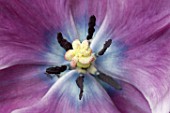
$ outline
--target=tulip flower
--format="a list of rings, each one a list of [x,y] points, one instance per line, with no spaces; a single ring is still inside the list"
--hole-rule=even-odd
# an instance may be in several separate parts
[[[170,35],[170,0],[102,0],[98,1],[94,0],[6,0],[0,0],[0,113],[170,113],[170,73],[170,51],[169,47]]]

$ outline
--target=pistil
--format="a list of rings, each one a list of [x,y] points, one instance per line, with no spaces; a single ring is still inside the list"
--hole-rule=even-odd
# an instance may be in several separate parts
[[[63,38],[62,33],[58,33],[57,36],[58,43],[59,43],[62,48],[66,50],[65,56],[64,56],[66,60],[70,62],[70,64],[66,65],[51,67],[50,67],[46,69],[46,73],[47,75],[54,74],[58,76],[59,77],[60,73],[64,72],[64,71],[69,69],[70,70],[75,69],[80,74],[78,78],[76,79],[76,83],[80,90],[79,96],[79,100],[81,100],[83,96],[83,89],[84,75],[88,73],[89,74],[94,76],[100,80],[104,82],[118,90],[121,90],[122,88],[117,81],[112,78],[112,77],[105,74],[97,70],[94,65],[94,62],[98,57],[103,55],[110,46],[112,44],[112,40],[110,39],[106,41],[102,49],[97,53],[93,53],[91,47],[90,49],[90,44],[92,40],[93,34],[95,31],[96,17],[93,15],[92,15],[89,20],[88,26],[89,26],[88,30],[88,34],[85,40],[81,42],[77,39],[75,40],[71,43],[65,39]]]
[[[81,43],[78,39],[74,41],[73,41],[72,45],[73,49],[68,50],[65,54],[65,59],[71,62],[70,63],[70,64],[72,68],[77,68],[75,67],[84,68],[88,68],[95,59],[94,53],[93,55],[92,53],[92,49],[90,48],[88,40],[85,40]]]

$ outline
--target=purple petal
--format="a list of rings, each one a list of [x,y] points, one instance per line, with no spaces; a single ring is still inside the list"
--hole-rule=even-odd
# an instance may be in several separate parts
[[[170,52],[169,46],[170,36],[170,31],[168,30],[164,30],[164,31],[161,35],[155,34],[156,40],[154,40],[154,38],[150,37],[149,38],[153,39],[145,43],[138,47],[131,49],[130,47],[126,53],[127,56],[123,63],[122,68],[122,69],[127,71],[123,78],[124,79],[137,87],[145,96],[148,100],[154,112],[158,113],[162,112],[167,113],[170,109],[170,104],[169,106],[170,98],[170,92],[169,88],[170,78],[169,74],[170,66],[169,60]]]
[[[49,37],[44,37],[47,35],[52,34],[55,32],[64,32],[65,36],[66,35],[70,37],[66,37],[70,39],[73,37],[69,36],[69,35],[74,34],[74,32],[68,33],[67,28],[71,26],[71,22],[73,22],[67,17],[71,16],[67,13],[67,5],[64,1],[54,0],[48,1],[44,0],[38,1],[33,1],[35,0],[29,1],[24,0],[22,1],[15,0],[13,1],[1,1],[1,14],[0,12],[1,20],[1,30],[3,31],[3,35],[12,36],[13,34],[13,37],[4,38],[7,40],[13,39],[21,41],[25,41],[25,43],[31,42],[34,44],[39,44],[36,46],[42,46],[41,44],[49,41]],[[21,36],[19,38],[15,37],[17,36]]]
[[[79,89],[75,82],[78,76],[78,72],[77,74],[76,71],[72,71],[70,72],[69,72],[57,81],[40,101],[33,105],[33,106],[20,109],[14,111],[11,113],[29,113],[33,112],[40,113],[78,113],[104,113],[120,113],[111,101],[110,98],[102,87],[89,75],[85,75],[84,82],[84,89],[83,96],[82,100],[79,100]]]
[[[135,86],[145,97],[148,101],[151,107],[152,111],[152,112],[157,113],[164,112],[162,113],[167,113],[170,109],[170,107],[168,103],[170,102],[170,92],[169,88],[170,78],[169,74],[170,67],[169,69],[170,63],[168,62],[169,60],[170,52],[169,45],[170,37],[170,32],[167,28],[160,31],[149,37],[148,36],[148,41],[144,42],[142,39],[140,43],[138,44],[141,45],[136,47],[134,46],[130,46],[126,49],[119,50],[118,48],[116,52],[114,52],[115,49],[111,48],[114,51],[109,53],[112,50],[107,51],[105,55],[104,55],[96,61],[96,66],[105,73],[113,77],[116,77],[129,83]],[[122,47],[120,46],[124,44],[117,45],[117,48]],[[116,55],[114,57],[114,54],[118,54]],[[101,60],[104,59],[106,60]]]
[[[70,19],[68,19],[68,15],[66,13],[62,14],[58,9],[57,11],[56,6],[60,6],[62,7],[57,7],[61,10],[64,9],[64,3],[62,1],[61,3],[57,1],[48,1],[48,2],[43,0],[41,1],[21,1],[15,0],[13,1],[0,1],[0,5],[1,9],[0,14],[0,47],[2,48],[0,51],[0,59],[1,57],[0,65],[0,69],[6,68],[13,65],[18,64],[23,64],[27,63],[32,64],[48,64],[53,65],[60,64],[62,63],[64,59],[63,48],[61,48],[57,42],[56,37],[57,32],[62,32],[64,36],[64,38],[66,38],[70,41],[77,37],[72,35],[74,35],[74,31],[68,31],[71,27],[70,28],[71,24]]]
[[[95,51],[98,50],[102,43],[109,38],[113,38],[113,44],[111,48],[114,51],[109,53],[110,50],[107,51],[106,56],[105,55],[96,62],[96,66],[107,74],[111,76],[117,77],[134,85],[138,89],[139,89],[148,101],[151,107],[153,113],[159,113],[161,112],[166,113],[170,112],[170,104],[169,106],[170,99],[170,95],[169,86],[170,78],[168,74],[169,72],[169,58],[170,54],[169,45],[169,39],[170,33],[169,29],[170,21],[170,2],[167,0],[154,0],[150,1],[146,0],[138,1],[133,0],[131,1],[125,1],[118,5],[113,8],[113,4],[110,4],[110,9],[114,8],[118,10],[109,10],[111,14],[111,12],[118,11],[115,13],[116,17],[108,16],[101,30],[103,32],[97,32],[100,34],[96,34],[96,37],[92,46]],[[113,24],[110,23],[113,22]]]
[[[119,110],[122,113],[152,113],[150,108],[149,104],[146,99],[140,91],[133,86],[125,82],[121,81],[120,83],[122,88],[122,90],[116,90],[108,85],[104,83],[102,83],[107,92],[111,98],[113,102]]]
[[[14,65],[21,64],[45,64],[48,62],[43,58],[43,54],[40,54],[40,52],[31,47],[28,46],[23,43],[16,42],[0,41],[0,48],[1,46],[0,53],[0,69],[3,69]]]
[[[104,72],[104,73],[113,77],[119,77],[121,72],[123,71],[121,66],[122,66],[123,59],[125,58],[124,52],[125,52],[127,48],[122,43],[118,42],[112,41],[112,43],[110,47],[108,48],[104,54],[104,55],[97,57],[97,58],[94,63],[96,68],[102,72]],[[96,52],[94,53],[98,53],[102,48],[98,47],[97,49],[96,47]],[[103,44],[104,46],[104,43]]]
[[[101,2],[96,2],[96,0],[86,0],[82,1],[76,0],[70,0],[70,1],[68,0],[67,2],[69,5],[70,6],[68,10],[72,10],[69,12],[71,12],[74,22],[75,28],[77,29],[79,38],[82,40],[86,39],[88,31],[88,24],[90,16],[95,15],[97,19],[96,24],[96,28],[95,26],[96,32],[97,32],[105,17],[107,10],[107,5],[104,4],[108,4],[108,1],[104,0],[99,1]]]
[[[0,73],[0,113],[11,113],[12,110],[24,107],[31,105],[37,101],[46,93],[48,89],[54,81],[49,78],[47,78],[45,74],[41,72],[45,71],[44,68],[39,65],[18,65],[5,69],[1,70]]]
[[[152,35],[156,32],[167,27],[170,23],[170,1],[168,0],[126,0],[122,1],[118,0],[111,0],[113,1],[109,1],[106,5],[108,10],[107,11],[104,20],[96,34],[94,40],[91,47],[96,48],[102,46],[101,43],[102,43],[109,38],[111,38],[116,41],[118,41],[116,40],[122,41],[128,45],[136,47],[136,46],[140,46],[138,45],[142,38],[143,41],[147,41],[148,37]]]

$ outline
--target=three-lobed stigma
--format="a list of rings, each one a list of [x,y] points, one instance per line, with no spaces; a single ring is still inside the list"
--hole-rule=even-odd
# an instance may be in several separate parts
[[[70,63],[66,65],[51,67],[50,67],[46,69],[46,73],[47,75],[54,74],[60,77],[60,73],[61,73],[67,70],[74,70],[74,69],[78,71],[80,75],[79,76],[76,80],[76,83],[80,90],[79,96],[79,100],[81,100],[83,96],[83,91],[84,93],[83,86],[84,78],[86,74],[87,73],[104,82],[118,90],[121,90],[122,88],[119,83],[110,76],[106,75],[100,71],[95,68],[94,62],[98,57],[102,56],[111,45],[112,43],[112,39],[107,39],[109,40],[105,41],[103,48],[97,53],[93,53],[91,48],[90,47],[90,43],[92,42],[93,38],[93,34],[95,31],[96,17],[93,15],[92,15],[89,20],[88,26],[89,26],[88,30],[88,34],[85,40],[81,42],[77,39],[75,40],[71,43],[65,39],[64,39],[62,34],[60,31],[57,35],[57,38],[58,42],[63,49],[65,49],[66,52],[64,58],[65,56],[65,60],[69,61]]]
[[[92,49],[90,48],[89,41],[87,40],[85,40],[81,43],[77,38],[76,40],[72,42],[72,48],[74,49],[69,49],[65,54],[65,59],[68,61],[70,61],[70,66],[73,68],[77,68],[75,67],[82,68],[86,68],[90,67],[91,63],[95,60],[95,56],[92,52]]]

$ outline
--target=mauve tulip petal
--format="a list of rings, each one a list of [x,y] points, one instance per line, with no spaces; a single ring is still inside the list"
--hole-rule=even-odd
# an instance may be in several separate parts
[[[142,38],[140,42],[138,42],[138,46],[129,46],[128,45],[126,49],[119,50],[123,44],[124,43],[120,43],[117,45],[117,52],[111,52],[107,51],[105,55],[101,56],[101,58],[100,59],[96,61],[96,66],[100,69],[105,73],[113,77],[115,77],[128,82],[128,83],[132,84],[138,89],[139,89],[148,101],[151,107],[153,113],[161,113],[159,112],[168,113],[170,109],[169,103],[170,101],[170,93],[169,88],[170,78],[169,74],[170,66],[169,60],[170,52],[169,46],[170,36],[169,26],[167,26],[167,27],[158,31],[153,35],[149,37],[148,36],[148,40],[143,40]],[[114,56],[113,57],[114,54],[118,54]],[[112,47],[115,44],[113,43]],[[104,59],[106,60],[101,60]]]
[[[56,34],[61,31],[66,39],[72,41],[76,38],[85,39],[87,33],[89,17],[94,14],[97,18],[96,31],[94,35],[94,39],[91,45],[95,52],[100,49],[105,41],[110,38],[113,38],[113,43],[105,55],[99,58],[96,63],[103,72],[109,75],[117,77],[130,83],[140,90],[140,91],[148,101],[152,109],[153,113],[169,113],[169,108],[170,96],[169,85],[170,79],[168,75],[169,71],[169,48],[167,43],[169,34],[167,30],[170,24],[170,1],[168,0],[107,0],[103,0],[100,2],[96,3],[95,0],[90,1],[86,0],[82,1],[74,0],[54,0],[47,1],[43,0],[31,1],[21,0],[23,1],[15,0],[12,1],[0,0],[0,40],[3,50],[0,51],[0,58],[2,58],[0,64],[0,69],[6,68],[18,64],[23,64],[27,63],[32,64],[41,64],[60,65],[64,59],[63,55],[64,51],[58,44],[56,40]],[[50,90],[53,94],[49,93],[38,103],[37,103],[31,107],[25,108],[15,112],[28,112],[32,110],[40,110],[37,112],[47,112],[51,103],[54,105],[52,112],[56,106],[57,100],[55,96],[56,92],[52,90],[55,89],[62,92],[61,89],[55,87],[59,83],[57,82]],[[110,111],[111,105],[107,96],[108,101],[106,106]],[[41,102],[46,102],[46,96],[51,101],[46,104]],[[6,104],[3,104],[4,109],[0,109],[3,113],[6,108]],[[14,101],[11,106],[19,102],[18,101]],[[73,84],[77,90],[78,91],[77,85]],[[47,91],[48,86],[42,91]],[[99,86],[98,88],[93,91],[101,89]],[[63,83],[63,87],[68,86]],[[67,91],[73,90],[65,88]],[[164,38],[158,38],[162,36],[163,34]],[[63,101],[69,101],[64,98]],[[102,89],[102,93],[106,93]],[[99,108],[101,105],[99,100],[99,102]],[[107,56],[104,61],[104,56]],[[112,49],[116,51],[111,52]],[[68,94],[72,93],[66,91]],[[21,103],[22,105],[23,100],[22,98]],[[10,45],[9,47],[4,44]],[[26,76],[25,73],[22,74]],[[91,97],[87,99],[93,98]],[[42,109],[35,109],[40,108]]]
[[[47,65],[62,64],[66,64],[66,61],[64,61],[64,54],[60,50],[60,49],[50,49],[57,52],[53,53],[47,52],[46,53],[42,51],[38,51],[33,48],[28,46],[29,45],[25,45],[21,42],[14,42],[0,41],[0,48],[1,46],[0,53],[0,69],[8,68],[8,67],[20,64],[36,64]],[[61,53],[60,54],[57,54],[59,51],[61,52]],[[56,47],[57,45],[53,46]]]
[[[45,70],[44,71],[44,66],[38,65],[29,65],[24,64],[26,65],[16,65],[6,69],[1,70],[0,73],[0,113],[10,113],[15,109],[24,107],[29,106],[41,99],[48,90],[55,80],[48,78],[47,75],[44,74]]]
[[[71,31],[70,27],[72,27],[72,22],[70,18],[69,19],[70,14],[69,14],[67,9],[69,8],[65,1],[61,0],[52,0],[48,1],[44,0],[36,0],[38,1],[30,0],[31,1],[24,0],[20,0],[6,1],[1,0],[0,2],[1,8],[0,17],[1,15],[1,30],[4,31],[3,33],[9,36],[9,35],[13,35],[20,36],[19,38],[15,37],[9,37],[4,39],[7,40],[13,39],[27,42],[33,42],[35,43],[31,43],[35,46],[44,46],[41,44],[50,42],[49,41],[49,37],[45,37],[46,35],[50,35],[56,33],[57,31],[59,32],[63,32],[67,37],[69,41],[73,41],[74,36],[74,31]],[[34,45],[34,44],[38,44],[39,45]]]
[[[97,31],[98,33],[98,30],[104,19],[107,11],[107,7],[108,1],[106,0],[100,0],[100,2],[96,2],[96,0],[67,0],[67,2],[69,5],[70,6],[68,10],[70,10],[71,13],[74,21],[75,28],[77,29],[79,38],[82,40],[86,39],[88,32],[88,24],[90,16],[95,15],[96,19],[96,23],[94,37]]]
[[[152,113],[148,102],[141,92],[132,85],[122,81],[119,81],[120,84],[122,88],[122,90],[116,90],[112,87],[108,85],[105,83],[101,82],[101,83],[106,90],[109,95],[111,98],[113,102],[119,110],[122,113]]]
[[[0,69],[6,68],[16,64],[23,64],[27,63],[32,64],[39,64],[60,65],[64,60],[64,49],[60,47],[56,39],[58,32],[62,32],[64,37],[69,41],[73,41],[74,38],[76,38],[76,31],[74,34],[74,29],[72,29],[72,25],[69,18],[70,14],[65,13],[61,13],[61,11],[68,12],[64,10],[65,3],[61,1],[60,2],[51,0],[52,1],[47,1],[43,0],[39,1],[28,1],[24,0],[20,1],[16,0],[10,1],[5,1],[1,0],[0,3],[1,10],[0,13],[0,47],[2,48],[0,51],[0,58],[2,59],[0,62]]]
[[[117,20],[113,21],[114,20],[110,15],[106,20],[104,25],[103,23],[103,33],[99,31],[99,34],[96,34],[96,37],[92,46],[95,51],[100,50],[98,47],[102,46],[101,42],[102,43],[109,38],[113,38],[113,43],[111,47],[101,58],[97,60],[96,65],[101,70],[105,73],[109,75],[126,81],[138,88],[148,101],[151,107],[153,113],[161,113],[159,112],[168,113],[170,110],[170,105],[169,107],[170,97],[169,84],[170,80],[169,73],[170,68],[169,60],[170,52],[169,48],[170,24],[170,1],[166,0],[141,0],[143,1],[137,0],[133,0],[129,1],[125,0],[120,4],[116,6],[118,7],[113,7],[113,4],[110,4],[110,8],[114,8],[119,9],[116,14],[117,16]],[[108,19],[112,20],[113,24],[109,23]],[[108,10],[112,13],[117,10]],[[114,50],[115,47],[117,51],[109,52],[109,51]]]
[[[144,95],[148,100],[152,108],[154,113],[161,113],[159,112],[168,113],[170,109],[169,101],[170,103],[170,92],[169,88],[170,78],[169,74],[170,66],[170,61],[169,63],[170,57],[170,47],[168,42],[170,41],[170,30],[168,29],[164,29],[166,30],[160,31],[156,34],[148,38],[149,39],[154,39],[152,40],[148,40],[147,42],[143,43],[143,41],[141,41],[142,45],[135,48],[133,47],[129,48],[126,53],[127,57],[126,58],[123,62],[122,69],[126,71],[127,73],[121,78],[129,82],[137,87]]]
[[[82,100],[79,100],[79,89],[75,82],[78,75],[76,72],[77,71],[72,71],[70,72],[69,72],[58,80],[51,88],[41,100],[32,106],[20,109],[18,109],[12,112],[13,113],[29,113],[33,112],[40,113],[120,113],[112,102],[110,98],[104,89],[89,75],[85,75],[84,82],[84,89],[83,96]]]
[[[95,36],[94,41],[91,46],[95,49],[99,47],[99,46],[103,46],[100,44],[106,40],[106,39],[111,38],[114,40],[124,41],[124,43],[132,45],[138,46],[138,42],[142,40],[140,39],[146,40],[150,36],[161,29],[166,27],[170,22],[170,1],[168,0],[120,0],[111,0],[113,1],[108,1],[106,5],[107,7],[107,11],[104,19],[100,27]]]
[[[122,66],[123,61],[126,57],[124,53],[127,49],[126,46],[119,42],[112,41],[112,43],[110,47],[108,48],[104,54],[104,55],[97,57],[97,58],[94,63],[96,68],[102,72],[104,72],[104,73],[113,77],[117,77],[118,76],[119,78],[119,74],[123,72],[121,71],[124,71],[121,66]],[[103,48],[98,47],[96,53],[102,49]],[[104,46],[104,43],[103,44]]]

